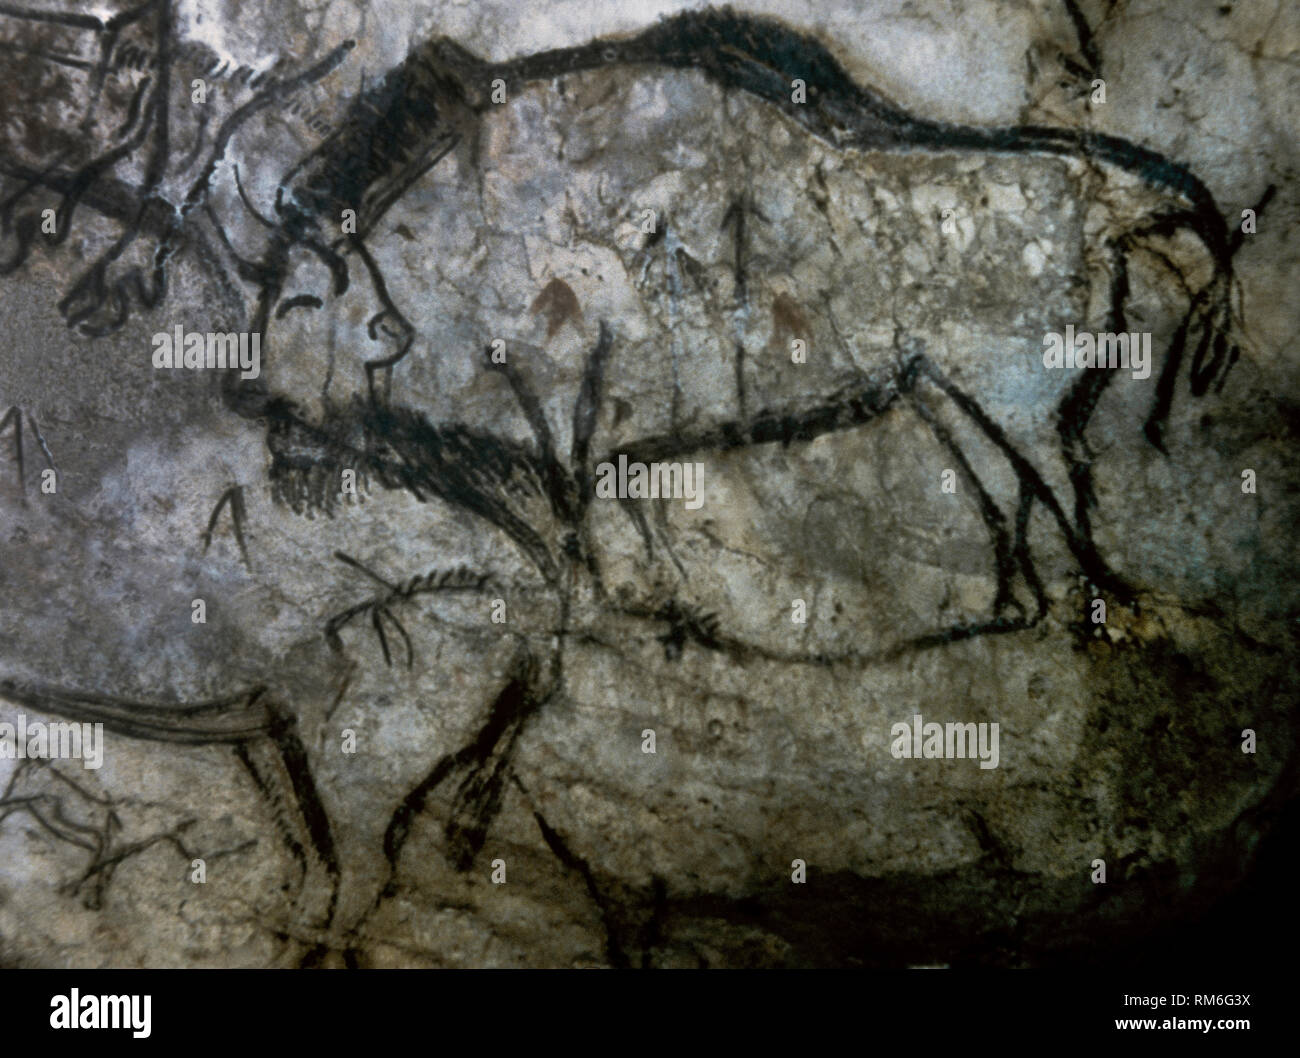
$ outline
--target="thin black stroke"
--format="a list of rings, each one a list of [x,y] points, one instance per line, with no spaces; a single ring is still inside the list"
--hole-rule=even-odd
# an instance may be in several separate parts
[[[1101,70],[1101,56],[1094,37],[1093,31],[1076,0],[1062,0],[1077,36],[1080,51],[1088,64],[1087,74],[1099,74]]]
[[[387,620],[402,636],[407,652],[407,669],[413,667],[414,653],[412,641],[400,619],[392,611],[394,606],[424,594],[495,591],[502,590],[493,574],[473,572],[462,566],[453,569],[431,570],[426,574],[412,577],[404,586],[388,581],[357,560],[337,550],[334,557],[369,577],[386,590],[384,594],[354,605],[330,618],[324,626],[324,637],[333,651],[342,652],[343,644],[339,632],[357,616],[369,614],[387,665],[391,666],[392,660],[382,622]]]
[[[541,667],[526,647],[517,653],[505,684],[498,694],[474,740],[461,749],[440,758],[427,775],[397,806],[384,835],[383,848],[389,867],[389,879],[378,900],[394,892],[398,861],[415,821],[433,792],[455,773],[463,772],[444,831],[454,867],[463,872],[470,869],[499,807],[512,750],[528,718],[544,706],[551,693],[541,681]]]
[[[211,546],[213,532],[222,510],[228,505],[230,509],[232,526],[242,560],[247,568],[252,569],[244,537],[243,527],[247,517],[245,507],[243,486],[231,485],[222,494],[214,508],[202,536],[204,555]]]
[[[484,350],[487,369],[505,376],[513,396],[530,428],[538,450],[537,455],[544,485],[553,510],[559,516],[570,519],[574,518],[578,501],[574,483],[558,457],[540,398],[526,378],[509,360],[499,363],[492,361],[490,347]]]
[[[594,493],[590,468],[591,442],[596,430],[598,415],[602,402],[604,377],[613,345],[611,330],[606,320],[600,320],[598,340],[587,359],[579,392],[574,408],[570,462],[576,473],[577,503],[576,515],[580,518]]]
[[[544,842],[564,867],[578,874],[598,911],[605,935],[606,957],[611,966],[618,969],[630,969],[631,962],[619,939],[619,927],[616,905],[597,883],[594,871],[586,860],[572,850],[571,846],[546,819],[519,777],[512,770],[511,779],[527,801]]]
[[[12,405],[0,422],[0,431],[12,423],[14,436],[14,455],[17,481],[25,503],[26,486],[25,479],[24,456],[22,440],[22,420],[21,409]]]

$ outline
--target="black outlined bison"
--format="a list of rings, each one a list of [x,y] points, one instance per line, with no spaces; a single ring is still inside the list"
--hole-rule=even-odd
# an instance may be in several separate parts
[[[344,470],[375,498],[393,492],[454,512],[472,533],[496,533],[505,568],[387,569],[345,550],[317,556],[355,579],[361,599],[303,631],[337,653],[361,651],[366,634],[392,667],[421,665],[427,643],[409,625],[412,604],[450,596],[478,599],[482,628],[442,631],[490,641],[492,690],[463,744],[421,755],[423,776],[383,817],[381,875],[348,862],[319,779],[315,729],[331,723],[269,680],[210,699],[178,702],[102,692],[91,673],[57,682],[6,674],[0,693],[9,702],[139,739],[231,747],[267,800],[303,875],[297,932],[311,964],[331,948],[350,949],[363,920],[393,892],[403,851],[422,811],[444,797],[446,854],[459,871],[473,867],[508,792],[523,795],[550,850],[585,878],[610,930],[608,959],[626,962],[607,901],[586,861],[531,795],[513,757],[526,726],[567,695],[568,672],[620,638],[651,634],[669,666],[696,651],[738,671],[752,665],[838,672],[964,640],[1031,629],[1049,609],[1032,542],[1036,517],[1092,587],[1124,601],[1140,589],[1096,545],[1088,425],[1108,389],[1129,385],[1110,370],[1058,376],[971,355],[996,335],[933,329],[935,319],[984,324],[1016,346],[1040,350],[1043,331],[1093,322],[1097,331],[1156,330],[1159,368],[1126,402],[1144,402],[1133,431],[1158,448],[1181,378],[1196,397],[1221,384],[1237,358],[1232,257],[1238,245],[1208,189],[1187,169],[1142,146],[1098,133],[1051,127],[974,128],[919,118],[853,81],[824,45],[779,23],[722,10],[679,14],[638,34],[491,64],[444,38],[431,39],[355,97],[335,130],[283,172],[240,170],[232,160],[273,111],[348,60],[347,44],[286,74],[265,76],[194,141],[184,182],[173,174],[176,100],[189,86],[170,81],[174,29],[167,0],[154,0],[98,26],[108,64],[116,36],[139,26],[156,61],[125,90],[125,136],[75,167],[5,147],[6,270],[16,271],[41,251],[41,209],[54,202],[60,240],[80,211],[95,211],[121,227],[60,300],[66,321],[84,336],[111,334],[161,304],[182,263],[208,276],[222,330],[262,333],[263,378],[219,381],[224,410],[264,431],[272,496],[295,513],[336,513]],[[708,576],[663,508],[594,504],[594,468],[611,459],[703,461],[709,481],[741,453],[801,452],[826,438],[836,459],[903,412],[919,417],[960,479],[988,536],[995,590],[964,614],[858,646],[835,637],[789,642],[784,594],[772,614],[722,610],[696,584]],[[995,267],[990,213],[981,214],[972,160],[1035,159],[1014,215],[1030,215],[1090,248],[1023,260],[1004,286],[971,284]],[[422,222],[412,249],[441,284],[437,333],[424,333],[388,224]],[[582,137],[586,110],[625,116],[622,167]],[[569,275],[535,275],[527,258],[530,233],[573,249]],[[519,254],[507,289],[485,292],[469,277],[486,252],[497,263]],[[1081,173],[1107,191],[1099,216],[1061,210]],[[568,124],[541,128],[537,100],[559,92]],[[521,613],[498,632],[486,618],[496,597]],[[752,152],[766,152],[760,181],[729,169]],[[1089,268],[1099,307],[1062,282]],[[676,183],[661,181],[669,139],[680,153]],[[816,352],[807,364],[791,362],[786,347],[799,338]],[[242,492],[222,501],[243,534]],[[632,528],[631,547],[607,543],[613,527]],[[641,577],[626,573],[628,551],[644,553]],[[343,351],[324,351],[328,333],[343,329]],[[516,429],[494,429],[508,399]],[[941,227],[941,208],[954,209],[956,236]],[[637,90],[664,94],[658,111]]]

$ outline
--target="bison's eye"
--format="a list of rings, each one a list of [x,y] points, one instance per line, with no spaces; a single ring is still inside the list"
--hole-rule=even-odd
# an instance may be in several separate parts
[[[276,318],[281,320],[288,312],[298,308],[309,308],[318,309],[323,307],[323,301],[317,296],[310,294],[300,294],[282,300],[277,307]]]

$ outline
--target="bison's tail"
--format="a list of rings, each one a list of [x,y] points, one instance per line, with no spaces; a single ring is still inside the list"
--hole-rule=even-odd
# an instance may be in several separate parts
[[[1217,274],[1201,291],[1194,295],[1186,313],[1174,333],[1156,387],[1151,409],[1144,426],[1144,433],[1150,444],[1165,453],[1164,430],[1172,404],[1176,383],[1188,350],[1192,349],[1189,377],[1191,395],[1202,397],[1213,383],[1220,391],[1240,351],[1234,335],[1232,308],[1233,278],[1230,272]]]
[[[1172,338],[1144,429],[1145,436],[1152,445],[1165,453],[1164,430],[1171,407],[1178,376],[1190,348],[1191,354],[1188,376],[1191,396],[1202,397],[1213,387],[1216,394],[1221,392],[1231,370],[1239,358],[1244,336],[1236,306],[1241,291],[1233,267],[1233,257],[1242,244],[1241,231],[1229,236],[1218,225],[1211,240],[1197,227],[1214,259],[1214,272],[1210,280],[1192,297],[1187,310]],[[1254,212],[1257,216],[1276,193],[1276,187],[1270,186],[1255,207]]]

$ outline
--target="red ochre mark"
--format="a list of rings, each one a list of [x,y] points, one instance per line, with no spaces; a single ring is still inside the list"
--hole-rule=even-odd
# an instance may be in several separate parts
[[[535,299],[530,307],[530,313],[546,315],[547,321],[547,339],[552,338],[568,320],[580,321],[583,315],[576,296],[570,287],[561,279],[553,278]]]

